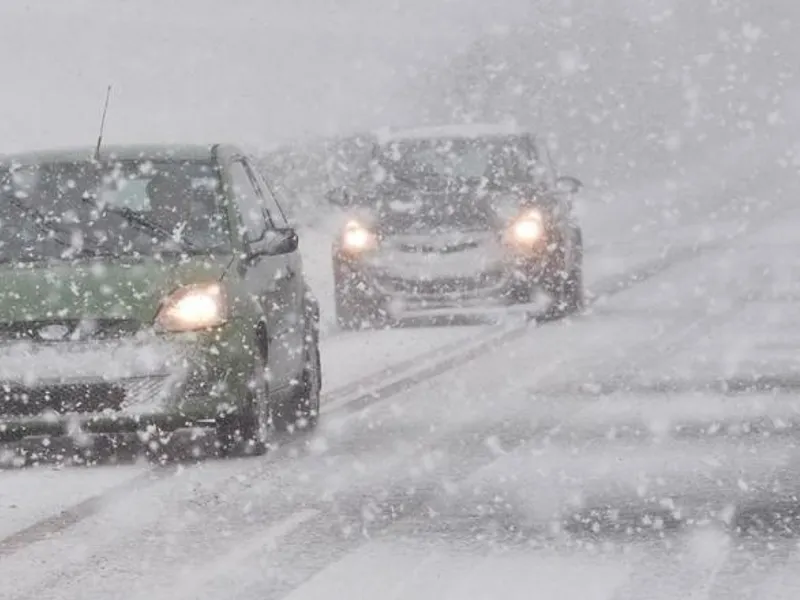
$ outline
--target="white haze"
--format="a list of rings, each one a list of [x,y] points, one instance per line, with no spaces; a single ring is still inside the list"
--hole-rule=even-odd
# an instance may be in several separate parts
[[[490,24],[494,8],[478,2],[403,2],[280,0],[261,2],[250,0],[137,0],[44,0],[36,2],[3,2],[0,6],[0,72],[3,83],[0,150],[95,142],[104,92],[109,83],[115,86],[107,126],[107,142],[228,140],[260,146],[274,140],[312,133],[376,126],[398,121],[414,122],[405,97],[418,72],[475,38]],[[514,20],[514,10],[506,12],[497,24]]]

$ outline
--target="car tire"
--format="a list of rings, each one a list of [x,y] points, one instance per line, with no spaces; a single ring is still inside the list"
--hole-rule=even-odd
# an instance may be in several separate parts
[[[221,456],[260,456],[266,453],[267,449],[269,426],[269,394],[264,362],[260,355],[254,361],[254,371],[251,382],[250,398],[247,407],[241,411],[237,411],[218,417],[217,432],[217,439]]]
[[[581,264],[576,264],[563,284],[561,292],[561,299],[563,306],[564,315],[570,315],[578,313],[582,311],[585,305],[585,299],[582,268]]]
[[[321,399],[322,373],[319,345],[319,336],[316,328],[311,328],[310,332],[306,334],[303,367],[296,390],[288,402],[274,407],[270,416],[273,428],[280,432],[289,432],[313,430],[317,425],[319,418]]]
[[[580,246],[576,248],[577,255],[568,274],[564,277],[563,270],[559,270],[552,275],[551,283],[547,287],[552,297],[552,301],[544,316],[544,320],[557,320],[581,312],[585,305],[585,298],[583,281],[582,254]]]

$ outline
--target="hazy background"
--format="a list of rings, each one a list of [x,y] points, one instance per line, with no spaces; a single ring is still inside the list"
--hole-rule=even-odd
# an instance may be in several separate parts
[[[316,1],[306,0],[44,0],[24,2],[16,0],[0,3],[0,70],[3,78],[2,111],[6,117],[0,126],[0,150],[48,144],[94,142],[105,86],[112,82],[114,93],[108,124],[108,141],[232,139],[254,145],[303,134],[414,121],[405,93],[418,72],[481,35],[503,2],[416,0],[400,2],[365,0]],[[496,19],[500,23],[514,22],[516,1]]]
[[[504,0],[315,0],[47,0],[0,2],[0,69],[3,79],[0,151],[50,145],[94,143],[105,86],[113,83],[114,91],[107,127],[107,142],[229,140],[260,147],[301,136],[394,125],[512,116],[536,129],[557,135],[565,165],[599,186],[679,170],[744,138],[782,127],[796,99],[790,94],[799,54],[795,30],[800,6],[788,0],[765,2],[725,0],[604,0],[600,2]]]

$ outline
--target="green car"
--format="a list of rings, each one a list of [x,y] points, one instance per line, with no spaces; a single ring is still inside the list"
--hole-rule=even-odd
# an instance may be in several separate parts
[[[153,451],[177,441],[210,440],[223,452],[262,453],[271,429],[294,431],[315,427],[320,407],[319,305],[305,280],[296,231],[289,224],[271,185],[238,148],[224,145],[164,146],[56,150],[0,157],[0,448],[26,448],[31,442],[49,446],[65,440],[84,448],[103,442],[141,444]]]

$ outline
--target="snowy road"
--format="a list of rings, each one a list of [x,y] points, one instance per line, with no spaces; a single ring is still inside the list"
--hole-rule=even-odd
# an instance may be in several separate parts
[[[325,347],[328,401],[320,430],[307,438],[288,441],[266,457],[157,469],[139,465],[110,468],[53,470],[47,467],[0,473],[0,599],[159,598],[490,598],[795,598],[799,587],[797,537],[791,534],[800,479],[796,437],[800,420],[796,350],[800,312],[797,176],[763,154],[762,169],[751,159],[747,170],[726,168],[724,180],[701,181],[680,191],[684,206],[695,206],[658,231],[659,207],[643,198],[636,218],[630,213],[637,196],[618,199],[619,220],[608,219],[607,206],[586,207],[587,228],[596,240],[587,260],[588,286],[598,298],[588,314],[572,322],[520,329],[514,326],[379,332],[328,336]]]

